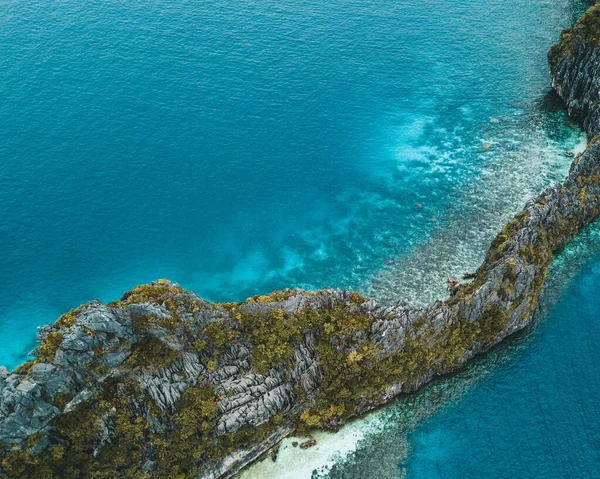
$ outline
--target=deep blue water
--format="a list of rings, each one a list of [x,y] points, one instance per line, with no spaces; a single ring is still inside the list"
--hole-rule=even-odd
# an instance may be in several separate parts
[[[581,11],[583,2],[565,0],[391,1],[387,0],[183,1],[76,2],[72,1],[6,0],[0,12],[0,287],[0,363],[14,368],[33,346],[35,327],[94,297],[108,302],[139,283],[167,276],[210,300],[236,300],[282,287],[353,287],[387,302],[403,297],[423,304],[443,294],[444,278],[476,267],[495,232],[532,196],[564,176],[570,161],[563,153],[581,143],[581,131],[569,120],[548,87],[546,50]]]

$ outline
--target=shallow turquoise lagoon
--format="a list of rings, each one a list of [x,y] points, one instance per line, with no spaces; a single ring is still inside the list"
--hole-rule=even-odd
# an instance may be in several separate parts
[[[34,345],[35,327],[94,297],[108,302],[139,283],[167,276],[209,300],[241,300],[253,294],[291,286],[313,289],[329,286],[354,288],[388,303],[402,297],[420,305],[443,296],[445,278],[476,267],[495,232],[532,196],[565,175],[570,161],[563,151],[581,148],[584,139],[549,89],[546,50],[581,12],[585,2],[564,0],[402,1],[364,0],[213,1],[91,2],[7,0],[0,14],[0,288],[0,364],[13,368]],[[436,444],[417,449],[407,469],[421,475],[437,470],[430,460],[443,454],[459,457],[428,422],[413,437],[414,444]],[[556,347],[569,351],[571,344],[559,334]],[[531,415],[541,414],[541,403],[531,400]],[[386,457],[400,472],[400,454]],[[577,368],[577,354],[572,354],[571,368]]]

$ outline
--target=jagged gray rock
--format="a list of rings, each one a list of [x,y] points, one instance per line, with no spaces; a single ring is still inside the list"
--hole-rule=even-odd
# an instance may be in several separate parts
[[[598,74],[600,66],[600,58],[597,46],[598,38],[600,11],[599,5],[594,5],[580,18],[576,25],[563,31],[560,42],[552,47],[549,53],[549,65],[553,88],[566,103],[569,115],[581,122],[584,129],[590,138],[600,134],[600,78]]]
[[[166,279],[136,288],[109,306],[95,300],[39,329],[35,361],[24,364],[11,373],[0,367],[0,443],[4,446],[2,472],[13,478],[42,472],[48,477],[90,476],[100,471],[111,471],[115,477],[129,477],[133,470],[152,478],[179,473],[208,478],[227,477],[269,449],[299,425],[335,428],[348,418],[385,403],[397,395],[417,389],[437,375],[451,372],[530,322],[553,253],[561,249],[581,229],[597,216],[600,206],[600,142],[592,141],[584,153],[575,158],[565,183],[550,188],[526,204],[524,209],[496,236],[472,283],[460,284],[452,298],[418,310],[400,300],[391,308],[347,291],[330,289],[311,294],[300,289],[282,291],[236,304],[211,304]],[[569,43],[553,49],[550,55],[551,80],[572,114],[580,118],[590,136],[600,132],[598,56],[595,44],[589,44],[584,22],[562,38]]]

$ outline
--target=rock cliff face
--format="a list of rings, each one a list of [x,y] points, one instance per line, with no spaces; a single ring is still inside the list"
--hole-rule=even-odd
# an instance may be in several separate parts
[[[560,42],[551,49],[549,55],[549,63],[552,80],[552,86],[566,103],[569,114],[581,122],[588,135],[592,137],[600,133],[600,75],[598,74],[600,66],[600,57],[597,47],[600,42],[600,5],[597,4],[589,9],[579,20],[575,26],[562,32]]]
[[[401,301],[392,307],[384,307],[356,293],[332,289],[315,292],[284,290],[238,303],[211,304],[166,279],[134,288],[117,301],[106,305],[94,300],[62,316],[54,324],[40,328],[35,358],[11,372],[0,368],[0,433],[2,473],[9,477],[79,478],[148,477],[228,477],[271,447],[293,430],[306,431],[316,427],[337,428],[347,419],[387,402],[399,394],[415,390],[436,376],[453,371],[531,321],[552,255],[597,216],[600,205],[600,142],[592,141],[585,152],[574,159],[568,178],[531,201],[496,237],[472,282],[460,285],[450,299],[419,310]],[[574,29],[563,32],[562,43],[549,54],[553,85],[592,136],[599,131],[596,39],[589,25],[595,25],[597,13],[593,7]]]

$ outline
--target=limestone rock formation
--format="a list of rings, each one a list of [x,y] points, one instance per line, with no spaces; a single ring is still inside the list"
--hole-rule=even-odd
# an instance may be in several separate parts
[[[62,316],[54,324],[40,328],[35,358],[10,372],[0,367],[0,433],[2,474],[9,477],[78,478],[227,477],[277,444],[291,430],[307,431],[316,427],[336,429],[349,418],[385,403],[397,395],[417,389],[437,375],[449,373],[461,367],[473,357],[528,324],[535,309],[551,257],[597,216],[600,205],[600,142],[591,141],[586,151],[574,159],[567,179],[526,203],[525,208],[496,236],[472,282],[453,287],[453,297],[420,310],[400,301],[390,308],[352,292],[330,289],[317,292],[286,290],[251,298],[241,303],[211,304],[166,279],[139,286],[108,306],[94,300]],[[600,131],[598,58],[596,29],[598,13],[594,6],[573,29],[567,30],[549,56],[553,84],[574,116],[580,118],[591,137]]]
[[[590,138],[600,134],[600,77],[598,73],[600,66],[600,54],[597,48],[600,41],[600,5],[595,5],[590,8],[579,20],[575,26],[562,32],[560,42],[549,51],[549,64],[553,87],[566,104],[570,115],[582,123],[584,129]]]

